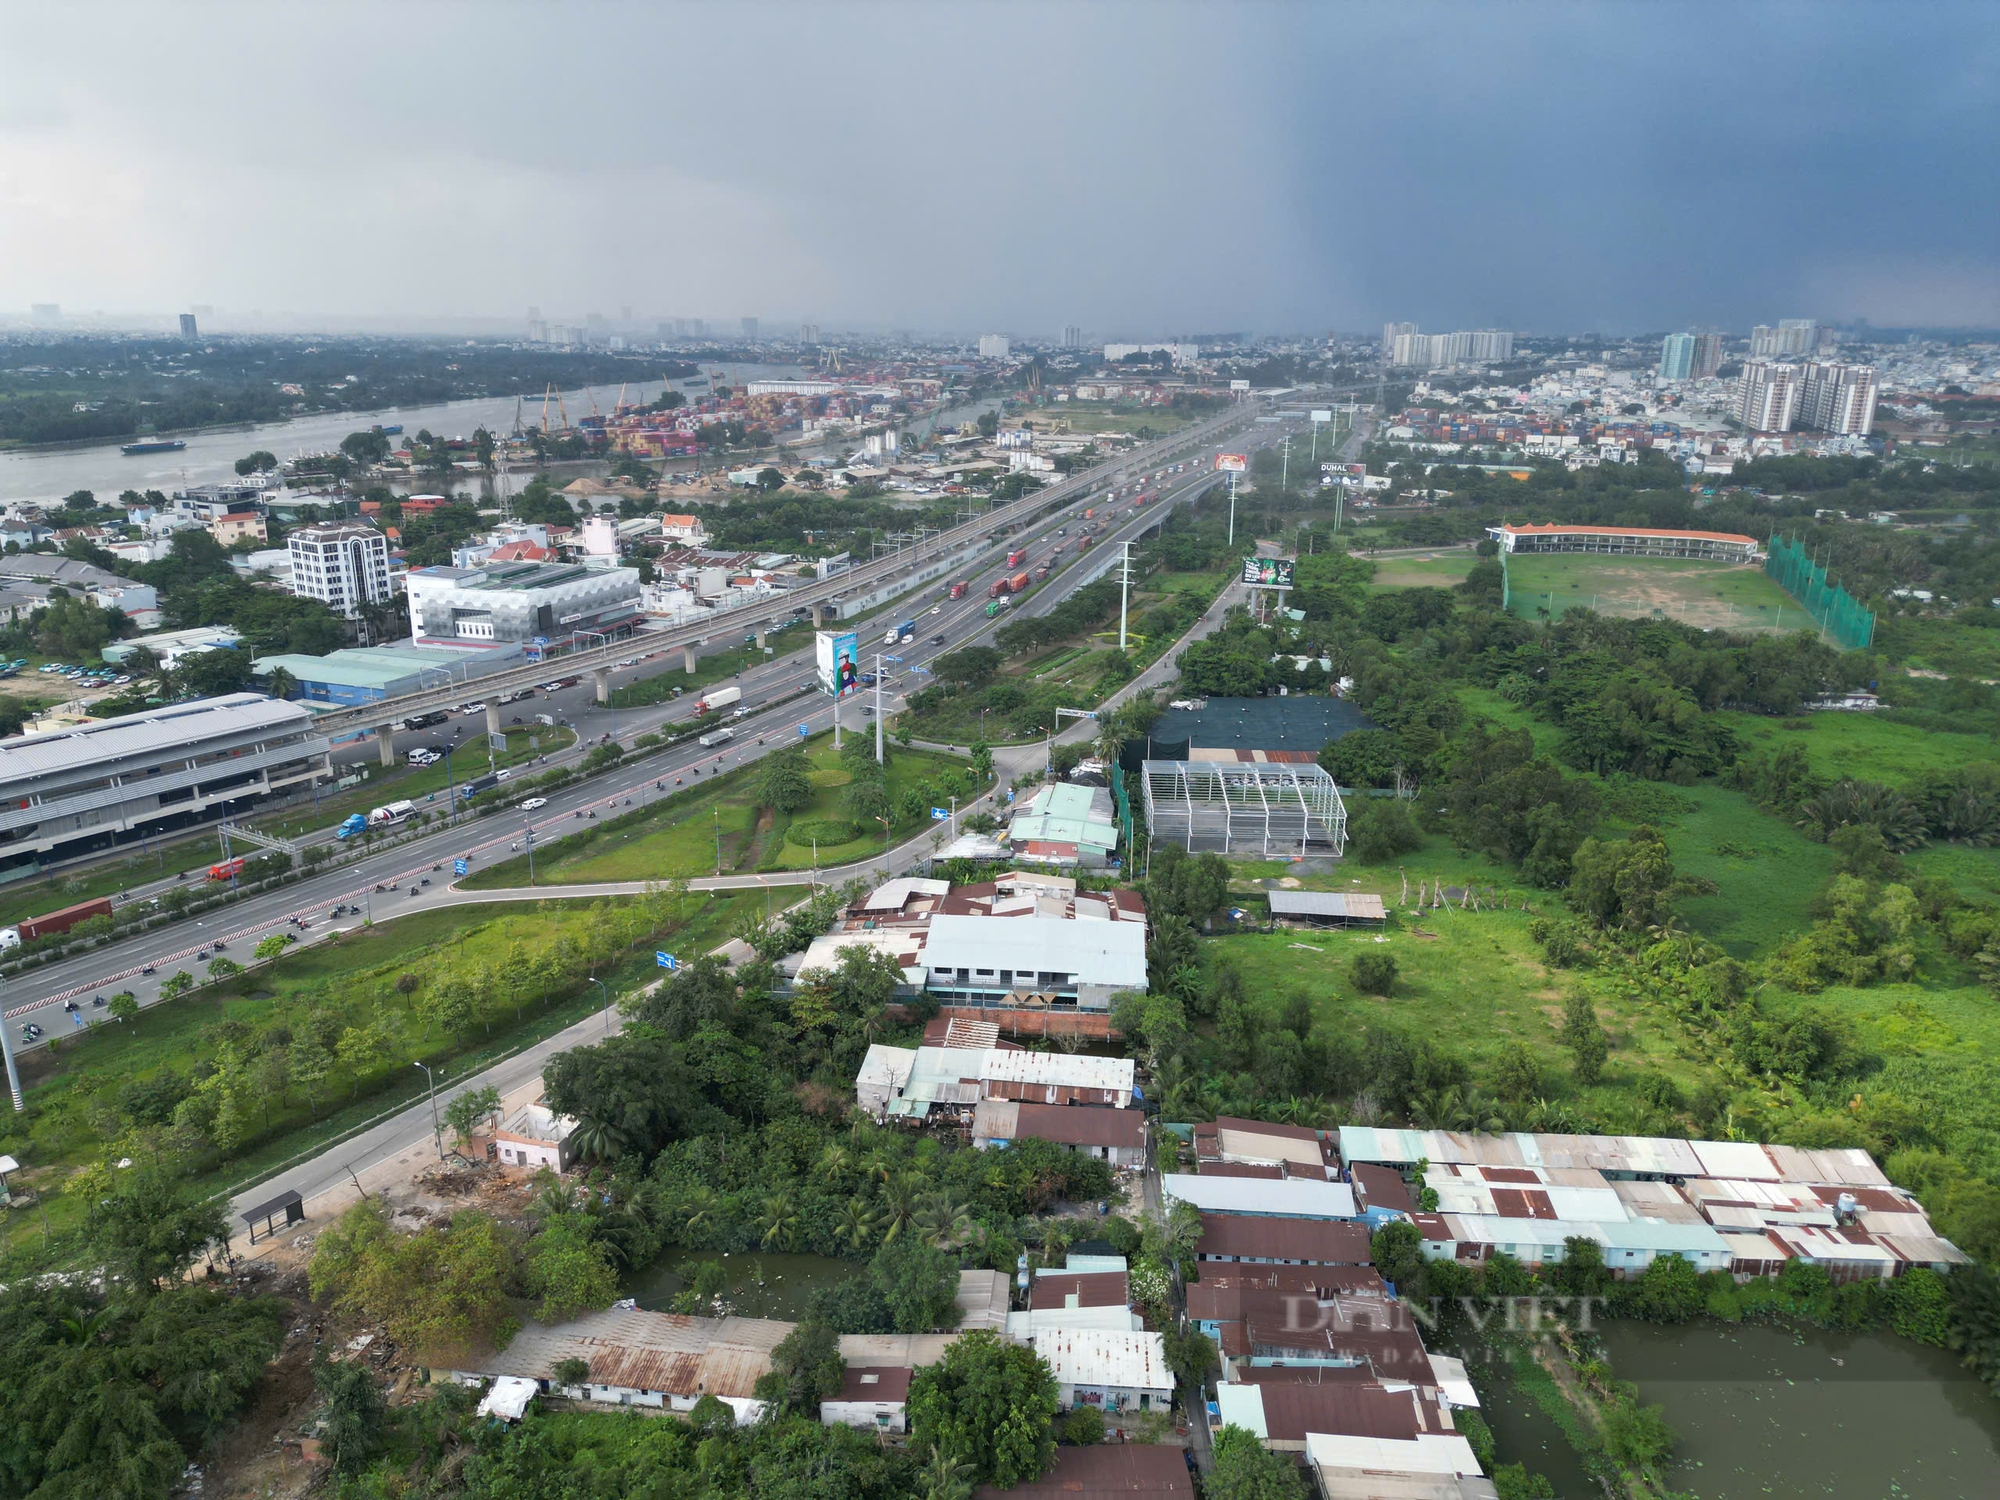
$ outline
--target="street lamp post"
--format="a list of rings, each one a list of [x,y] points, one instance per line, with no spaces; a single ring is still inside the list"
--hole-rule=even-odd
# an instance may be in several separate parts
[[[885,879],[891,875],[891,842],[892,826],[889,819],[877,816],[876,820],[883,825],[885,832]]]
[[[529,866],[530,882],[532,888],[535,883],[533,847],[534,849],[534,833],[531,823],[525,828],[524,837]]]
[[[718,878],[722,874],[721,867],[720,835],[719,820],[719,808],[712,806],[712,814],[714,821],[715,843],[715,872]]]
[[[604,1005],[605,1031],[609,1036],[610,1026],[610,1011],[611,1005],[608,989],[604,982],[593,975],[588,977],[588,982],[595,984],[599,987]]]
[[[445,1158],[442,1148],[442,1129],[437,1112],[435,1094],[435,1079],[431,1067],[421,1062],[412,1064],[426,1072],[429,1089],[430,1104],[434,1127],[434,1138],[440,1162]]]

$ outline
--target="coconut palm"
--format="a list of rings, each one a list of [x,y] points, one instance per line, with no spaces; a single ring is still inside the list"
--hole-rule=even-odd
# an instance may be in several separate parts
[[[1045,1256],[1052,1265],[1058,1256],[1064,1256],[1077,1235],[1078,1227],[1074,1221],[1066,1218],[1044,1220],[1042,1227],[1042,1243]]]
[[[856,1197],[850,1199],[843,1210],[838,1229],[839,1238],[856,1254],[864,1250],[873,1238],[877,1225],[877,1214],[864,1198]]]
[[[970,1237],[975,1229],[967,1208],[943,1191],[925,1195],[915,1215],[916,1228],[928,1243],[941,1250],[952,1249]]]
[[[913,1174],[899,1174],[883,1183],[879,1196],[879,1222],[884,1226],[883,1243],[893,1241],[914,1216],[922,1187],[922,1180]]]
[[[276,667],[268,674],[265,684],[265,690],[268,696],[274,699],[289,699],[299,691],[299,682],[293,673],[283,667]]]
[[[569,1139],[576,1155],[589,1161],[600,1162],[621,1154],[626,1143],[622,1132],[602,1119],[591,1115],[583,1115]]]
[[[801,1223],[800,1215],[790,1194],[779,1193],[765,1197],[755,1223],[761,1247],[768,1250],[792,1251],[796,1246]]]
[[[837,1144],[830,1144],[822,1150],[815,1167],[816,1174],[825,1182],[835,1183],[853,1171],[854,1155],[846,1148]]]
[[[691,1235],[698,1235],[714,1226],[720,1205],[718,1196],[712,1188],[699,1187],[690,1194],[686,1205],[688,1210],[685,1225],[686,1232]]]
[[[973,1492],[974,1465],[959,1461],[957,1456],[941,1447],[933,1447],[926,1461],[915,1477],[917,1500],[969,1500]]]

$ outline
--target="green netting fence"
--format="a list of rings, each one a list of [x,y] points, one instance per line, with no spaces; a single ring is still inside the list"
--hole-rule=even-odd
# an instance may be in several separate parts
[[[1118,818],[1128,853],[1132,849],[1134,834],[1131,806],[1125,786],[1122,768],[1114,763],[1110,776]]]
[[[1871,646],[1876,617],[1840,587],[1830,582],[1825,569],[1814,562],[1802,544],[1792,538],[1771,538],[1764,572],[1801,604],[1831,638],[1844,649],[1865,649]]]

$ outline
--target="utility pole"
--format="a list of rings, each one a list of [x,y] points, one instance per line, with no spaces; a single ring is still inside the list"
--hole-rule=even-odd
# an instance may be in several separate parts
[[[1288,490],[1289,446],[1290,435],[1288,432],[1281,443],[1282,456],[1281,483],[1281,491]]]
[[[1228,531],[1228,545],[1233,548],[1235,507],[1236,503],[1236,475],[1234,470],[1230,471],[1229,492],[1230,501]]]
[[[879,766],[884,763],[883,708],[882,692],[884,668],[882,654],[878,650],[876,654],[877,668],[875,686],[875,758]]]
[[[1120,652],[1127,650],[1127,623],[1129,607],[1130,573],[1130,549],[1132,542],[1128,540],[1121,543],[1121,602],[1119,644]]]

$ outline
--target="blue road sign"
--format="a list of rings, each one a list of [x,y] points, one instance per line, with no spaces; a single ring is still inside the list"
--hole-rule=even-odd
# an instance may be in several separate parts
[[[656,962],[659,967],[670,971],[676,970],[678,966],[676,958],[672,954],[662,951],[656,951]]]
[[[461,857],[454,859],[454,873],[458,876],[465,876],[469,871],[469,865],[467,859]]]
[[[802,738],[809,737],[811,732],[809,724],[805,722],[801,722],[796,726],[798,734]]]
[[[940,821],[948,820],[949,814],[948,809],[933,807],[930,810],[930,815],[933,820]]]

